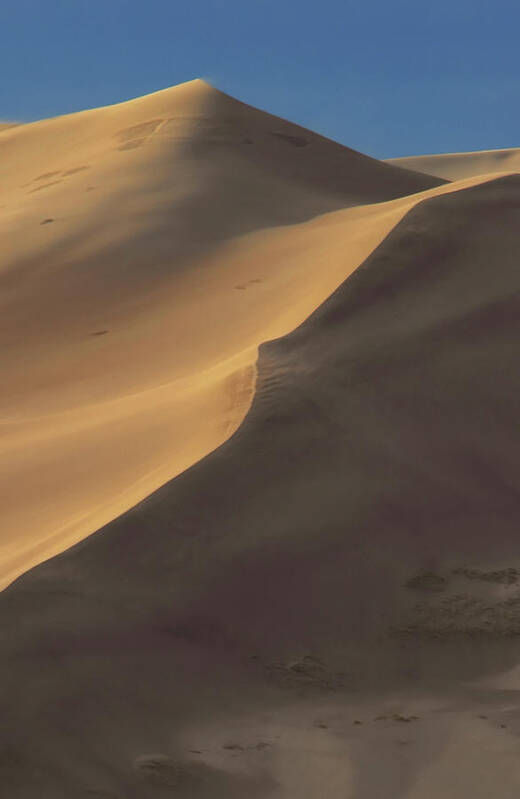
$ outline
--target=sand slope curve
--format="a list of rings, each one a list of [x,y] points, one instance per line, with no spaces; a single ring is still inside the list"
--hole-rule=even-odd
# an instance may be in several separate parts
[[[129,102],[20,126],[1,132],[0,234],[3,238],[0,271],[0,340],[4,389],[0,403],[0,484],[4,499],[0,553],[0,582],[5,585],[19,573],[100,527],[222,443],[243,419],[253,393],[257,347],[264,340],[287,332],[312,312],[369,250],[352,258],[338,249],[326,271],[314,269],[309,255],[299,264],[303,244],[297,225],[335,210],[383,201],[442,185],[444,181],[384,164],[240,102],[197,80]],[[282,226],[288,235],[271,239],[268,231]]]

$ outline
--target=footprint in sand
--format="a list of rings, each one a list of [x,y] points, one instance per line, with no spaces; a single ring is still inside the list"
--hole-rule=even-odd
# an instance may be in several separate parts
[[[34,193],[50,187],[62,182],[64,178],[68,177],[91,168],[87,165],[82,165],[66,170],[60,170],[44,173],[36,177],[29,184],[24,184],[23,189],[33,184],[34,183],[54,177],[61,176],[59,179],[48,182],[31,189],[28,193]]]
[[[35,178],[34,178],[33,182],[36,182],[42,180],[51,178],[61,174],[61,170],[57,170],[59,171],[53,171],[41,174]]]
[[[64,181],[60,178],[59,180],[53,181],[39,186],[29,191],[28,193],[34,193],[39,191],[44,190],[50,187],[58,184]]]
[[[80,166],[68,170],[62,173],[64,178],[65,177],[70,176],[89,169],[91,167],[87,166]]]
[[[117,149],[121,151],[133,149],[137,148],[143,145],[154,132],[164,123],[165,119],[155,119],[147,122],[141,123],[118,131],[115,135],[119,142]]]

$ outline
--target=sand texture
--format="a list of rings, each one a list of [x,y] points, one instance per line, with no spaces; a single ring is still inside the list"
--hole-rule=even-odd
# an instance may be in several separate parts
[[[0,785],[10,799],[357,799],[516,799],[520,790],[520,538],[518,421],[520,177],[513,169],[445,181],[379,162],[243,104],[198,81],[123,104],[23,126],[0,136],[11,182],[1,197],[6,255],[0,271],[4,368],[0,452],[3,486],[0,700]]]

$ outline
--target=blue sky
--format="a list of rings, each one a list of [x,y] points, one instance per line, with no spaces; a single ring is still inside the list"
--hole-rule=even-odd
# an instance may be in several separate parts
[[[0,119],[32,120],[128,99],[200,76],[241,100],[287,118],[376,157],[520,146],[519,59],[520,2],[516,0],[441,0],[431,3],[418,0],[135,0],[0,0]]]

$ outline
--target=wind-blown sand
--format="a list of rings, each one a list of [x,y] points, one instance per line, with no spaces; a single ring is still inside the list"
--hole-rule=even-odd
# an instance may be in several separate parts
[[[200,797],[423,799],[518,795],[520,577],[517,421],[519,175],[488,175],[447,183],[384,165],[247,106],[197,82],[111,108],[28,125],[0,136],[9,163],[24,152],[56,169],[74,141],[89,167],[37,192],[28,167],[21,193],[7,192],[9,257],[2,273],[7,369],[1,463],[6,475],[5,580],[27,571],[0,594],[3,741],[0,746],[0,782],[13,799]],[[182,116],[171,139],[156,125],[147,142],[114,150],[115,129]],[[81,539],[74,547],[29,571],[29,566]]]
[[[458,180],[464,178],[491,173],[518,172],[520,168],[520,148],[515,148],[449,154],[429,155],[390,159],[386,163],[413,170],[417,170],[449,180]]]

